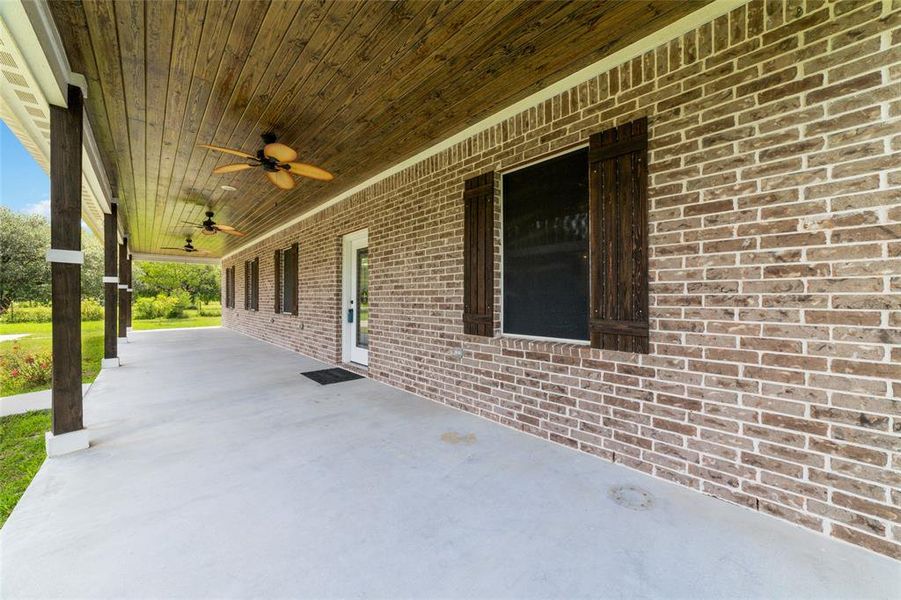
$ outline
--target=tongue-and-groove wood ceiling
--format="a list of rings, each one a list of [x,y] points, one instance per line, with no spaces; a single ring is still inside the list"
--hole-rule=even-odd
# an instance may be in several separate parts
[[[246,231],[248,238],[193,236],[197,245],[219,256],[467,126],[694,11],[710,0],[530,2],[465,0],[359,1],[153,0],[51,1],[51,9],[74,71],[85,74],[88,81],[87,109],[135,252],[162,254],[161,246],[180,246],[190,229],[179,226],[181,220],[201,221],[205,205],[216,211],[216,220]],[[291,192],[276,190],[257,169],[222,176],[210,175],[213,168],[235,158],[196,147],[208,143],[256,152],[262,131],[276,131],[280,141],[298,149],[300,161],[321,165],[336,175],[331,183],[302,180]],[[223,192],[220,185],[235,185],[237,192]]]

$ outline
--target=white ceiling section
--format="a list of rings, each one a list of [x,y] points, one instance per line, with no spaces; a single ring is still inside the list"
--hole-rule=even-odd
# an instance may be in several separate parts
[[[64,105],[65,92],[64,87],[69,82],[78,85],[83,78],[71,72],[45,1],[29,1],[27,7],[22,0],[2,0],[0,4],[0,117],[44,171],[49,174],[50,164],[50,124],[49,103]],[[89,122],[85,114],[84,140],[82,154],[83,167],[82,188],[82,218],[99,238],[103,238],[103,215],[108,212],[112,197]]]

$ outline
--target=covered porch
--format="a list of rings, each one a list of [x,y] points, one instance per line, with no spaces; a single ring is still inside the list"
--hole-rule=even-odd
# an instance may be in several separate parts
[[[898,566],[891,559],[495,424],[368,379],[321,386],[299,374],[325,365],[309,358],[225,329],[131,333],[131,342],[120,349],[122,368],[105,370],[85,398],[85,421],[93,449],[47,461],[0,534],[0,578],[4,597],[688,597],[890,597],[896,590]]]

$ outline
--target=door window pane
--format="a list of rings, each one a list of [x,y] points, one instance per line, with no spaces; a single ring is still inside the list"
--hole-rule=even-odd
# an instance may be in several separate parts
[[[357,278],[356,285],[357,291],[356,302],[358,314],[356,320],[356,345],[361,348],[368,349],[369,343],[369,313],[368,290],[369,279],[368,248],[357,250],[356,259],[356,272]]]
[[[589,295],[588,226],[589,182],[588,148],[553,158],[503,176],[503,321],[505,333],[578,340],[589,340],[588,323]]]

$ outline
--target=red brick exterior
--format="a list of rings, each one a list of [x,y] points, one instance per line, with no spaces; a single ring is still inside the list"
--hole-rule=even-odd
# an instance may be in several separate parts
[[[223,311],[225,326],[331,363],[341,358],[341,235],[366,227],[369,232],[371,275],[371,378],[419,395],[901,559],[901,189],[901,0],[858,1],[787,0],[767,3],[755,1],[474,136],[224,260],[223,267],[237,264],[236,309]],[[585,142],[589,134],[646,115],[650,121],[651,354],[639,355],[593,350],[583,345],[530,341],[498,335],[491,340],[462,334],[462,190],[466,177],[511,166]],[[299,241],[299,316],[273,314],[273,250]],[[243,310],[243,260],[260,256],[260,312]],[[497,322],[501,324],[501,202],[498,201],[496,255]]]

